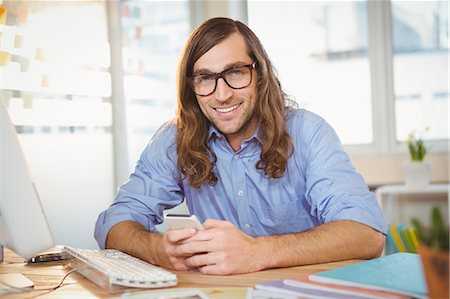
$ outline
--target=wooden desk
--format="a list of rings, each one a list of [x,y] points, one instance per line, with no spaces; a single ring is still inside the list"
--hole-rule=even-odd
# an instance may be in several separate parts
[[[178,275],[178,283],[177,288],[198,288],[221,287],[251,287],[259,283],[272,280],[302,276],[351,264],[357,261],[344,261],[340,262],[287,268],[273,269],[248,274],[225,276],[212,276],[204,275],[198,272],[178,271],[172,271]],[[47,288],[56,286],[70,269],[62,263],[57,263],[34,265],[28,265],[23,263],[23,259],[18,256],[10,250],[6,249],[4,262],[0,264],[0,273],[21,273],[27,277],[35,283],[35,288]],[[40,298],[100,298],[111,296],[107,291],[102,289],[78,273],[73,273],[66,278],[63,286],[53,292],[45,291],[35,291],[11,295],[7,295],[7,298],[33,298],[37,296]],[[114,293],[113,296],[120,296],[121,293]]]

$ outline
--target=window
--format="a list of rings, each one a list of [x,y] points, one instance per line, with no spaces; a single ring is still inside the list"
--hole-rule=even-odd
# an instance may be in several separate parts
[[[286,2],[274,9],[273,2],[248,1],[249,25],[261,40],[278,71],[283,88],[299,102],[300,106],[319,114],[330,122],[345,144],[369,144],[373,141],[370,75],[368,53],[367,6],[365,1],[353,2]],[[270,15],[271,22],[267,22],[267,15]]]
[[[414,1],[412,2],[392,2],[392,22],[394,55],[393,59],[395,106],[395,124],[397,141],[405,141],[409,133],[414,130],[419,132],[429,128],[428,132],[423,137],[427,139],[449,139],[449,116],[448,61],[448,1]]]
[[[295,98],[300,105],[321,115],[334,127],[345,145],[350,145],[349,149],[369,151],[397,151],[397,144],[406,140],[408,134],[414,130],[422,131],[429,126],[425,139],[436,140],[449,138],[448,41],[448,3],[444,1],[378,1],[351,1],[285,2],[275,8],[274,3],[248,0],[248,18],[250,26],[260,38],[279,73],[281,82],[286,91]],[[438,150],[443,148],[432,146],[432,150]],[[389,112],[391,104],[394,112]],[[392,28],[385,25],[391,22]],[[391,21],[385,22],[390,15]],[[270,14],[270,23],[266,18]],[[402,143],[402,150],[407,150]]]
[[[185,1],[166,2],[162,1],[121,1],[122,40],[123,48],[122,53],[124,76],[124,90],[126,101],[126,115],[128,130],[128,136],[129,168],[133,167],[135,162],[157,128],[162,124],[175,116],[177,99],[176,84],[176,74],[178,58],[190,33],[189,2]]]
[[[111,87],[109,72],[109,52],[106,23],[106,14],[102,2],[89,2],[82,5],[72,2],[57,3],[4,1],[8,11],[6,25],[1,26],[2,58],[1,69],[2,96],[8,107],[13,121],[18,127],[19,132],[28,133],[72,133],[92,131],[108,132],[111,125],[111,106],[109,102]],[[92,21],[80,23],[81,14]],[[64,26],[64,30],[60,30],[60,26]]]
[[[0,15],[0,76],[1,96],[19,133],[19,138],[57,244],[65,244],[78,247],[93,248],[97,246],[92,234],[92,228],[99,213],[110,201],[114,194],[111,101],[111,80],[109,72],[110,61],[106,10],[103,1],[0,1],[2,8]]]

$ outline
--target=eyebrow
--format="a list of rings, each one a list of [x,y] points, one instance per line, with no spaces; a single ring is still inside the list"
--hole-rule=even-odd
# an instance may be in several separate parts
[[[244,65],[248,65],[250,63],[238,61],[236,62],[230,63],[226,65],[225,66],[222,71],[230,69],[236,67],[240,67]],[[202,69],[195,70],[193,73],[193,77],[194,76],[202,74],[215,74],[215,72],[213,72],[210,70],[206,68],[202,68]],[[220,73],[219,71],[218,73]]]

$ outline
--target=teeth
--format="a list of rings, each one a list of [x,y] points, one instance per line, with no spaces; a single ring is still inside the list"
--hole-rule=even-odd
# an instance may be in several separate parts
[[[239,107],[239,103],[238,105],[227,108],[219,109],[220,108],[215,108],[216,110],[217,111],[221,113],[227,113],[232,111]]]

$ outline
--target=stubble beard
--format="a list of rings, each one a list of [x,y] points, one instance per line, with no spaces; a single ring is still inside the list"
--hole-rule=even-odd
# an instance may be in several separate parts
[[[233,130],[228,132],[221,129],[218,125],[213,122],[211,122],[217,129],[221,134],[226,135],[235,135],[241,133],[245,135],[246,132],[249,128],[251,123],[256,116],[256,107],[253,107],[253,110],[248,114],[244,116],[244,120],[241,125],[237,128]]]

